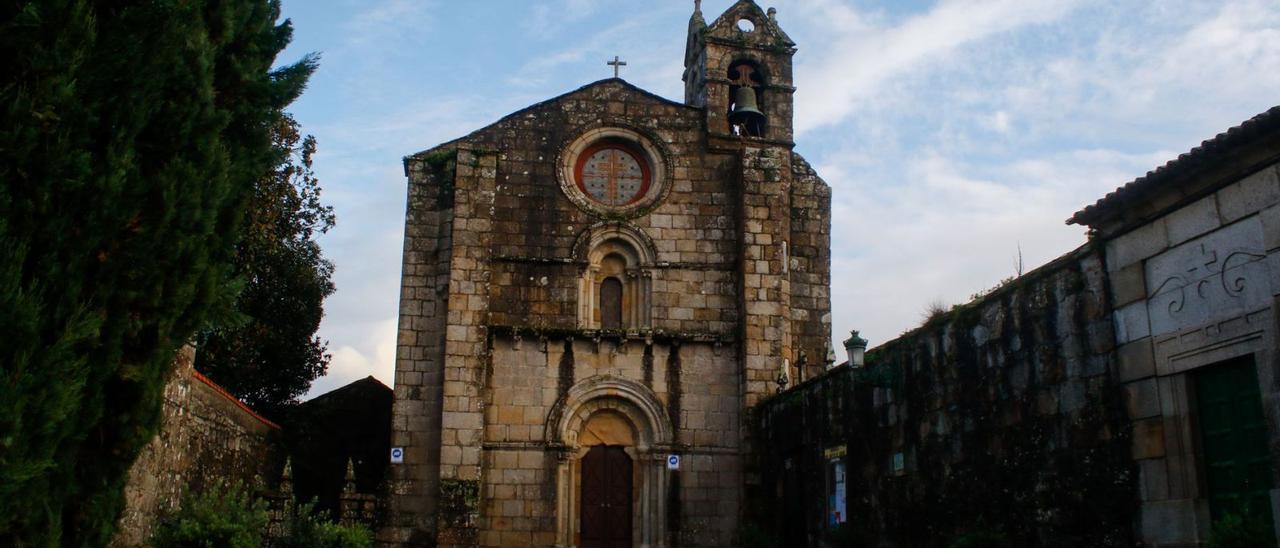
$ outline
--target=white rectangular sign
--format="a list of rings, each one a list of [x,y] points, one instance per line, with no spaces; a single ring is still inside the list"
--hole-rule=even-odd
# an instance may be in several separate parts
[[[390,459],[391,463],[399,464],[404,462],[404,449],[401,447],[395,447],[391,449],[390,455]]]
[[[666,461],[668,470],[679,470],[680,464],[680,455],[672,454],[668,456]]]

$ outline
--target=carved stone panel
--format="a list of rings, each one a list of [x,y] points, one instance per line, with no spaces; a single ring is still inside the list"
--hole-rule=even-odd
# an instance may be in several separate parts
[[[1257,216],[1173,248],[1147,261],[1146,276],[1150,290],[1147,303],[1152,335],[1157,336],[1241,315],[1268,306],[1271,300],[1270,275],[1262,242],[1262,228]]]

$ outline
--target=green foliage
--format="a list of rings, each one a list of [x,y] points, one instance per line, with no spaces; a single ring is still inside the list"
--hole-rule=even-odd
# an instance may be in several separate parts
[[[337,524],[321,519],[314,510],[314,503],[301,505],[292,516],[288,525],[288,536],[272,543],[272,548],[369,548],[373,546],[372,532],[361,526],[351,526]]]
[[[850,547],[857,546],[857,536],[854,531],[854,526],[847,522],[836,525],[826,532],[826,545],[832,547]]]
[[[998,532],[986,530],[982,530],[969,533],[962,536],[951,543],[949,548],[1011,548],[1012,545],[1007,536]]]
[[[448,524],[449,527],[466,527],[472,522],[479,509],[479,481],[473,480],[440,479],[440,521]]]
[[[773,535],[755,523],[745,523],[739,527],[736,533],[737,541],[735,545],[741,548],[776,548],[781,546],[781,542]]]
[[[1214,523],[1207,545],[1208,548],[1263,548],[1276,546],[1275,534],[1271,523],[1266,518],[1248,514],[1229,513],[1223,516]]]
[[[245,285],[235,304],[240,321],[225,321],[200,336],[196,368],[257,410],[279,421],[284,409],[308,389],[312,381],[325,372],[329,360],[325,342],[314,336],[323,316],[323,300],[334,291],[331,263],[324,258],[314,238],[334,225],[333,209],[320,203],[320,185],[311,168],[316,146],[313,136],[301,137],[296,120],[285,114],[273,127],[273,144],[279,156],[276,165],[257,182],[235,258],[236,274]]]
[[[180,509],[161,523],[152,541],[154,548],[193,548],[197,547],[220,548],[256,548],[261,546],[263,533],[269,522],[266,506],[262,500],[257,500],[239,485],[214,487],[202,493],[185,495]]]
[[[275,57],[291,39],[289,23],[278,24],[278,0],[19,0],[0,7],[0,326],[7,342],[0,349],[0,545],[106,546],[121,509],[126,471],[157,428],[163,385],[176,350],[206,323],[213,311],[233,301],[232,256],[245,204],[258,180],[276,161],[269,130],[283,107],[299,95],[314,66],[313,58],[272,70]]]

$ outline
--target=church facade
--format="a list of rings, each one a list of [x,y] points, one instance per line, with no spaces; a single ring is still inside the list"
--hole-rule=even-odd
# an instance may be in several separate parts
[[[668,101],[614,77],[513,113],[487,128],[405,158],[408,194],[391,446],[401,449],[390,468],[391,517],[380,539],[402,545],[563,546],[722,546],[734,544],[750,492],[760,484],[752,458],[749,410],[784,384],[815,376],[830,362],[830,189],[793,149],[793,43],[778,26],[775,12],[741,0],[709,25],[697,8],[689,24],[684,102]]]

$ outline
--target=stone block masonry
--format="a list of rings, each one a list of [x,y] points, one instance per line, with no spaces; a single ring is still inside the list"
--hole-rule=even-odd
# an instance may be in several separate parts
[[[175,358],[175,369],[164,390],[163,416],[160,431],[144,449],[130,470],[125,490],[125,507],[112,546],[146,546],[162,515],[178,509],[185,491],[200,492],[206,489],[237,482],[249,489],[263,488],[283,464],[279,426],[259,416],[192,368],[194,348],[185,346]]]
[[[1146,413],[1145,391],[1128,400],[1114,379],[1114,348],[1101,254],[1086,246],[973,302],[936,317],[922,327],[869,352],[865,368],[843,367],[764,402],[757,413],[765,493],[782,494],[754,501],[755,520],[790,545],[813,545],[833,532],[832,465],[838,462],[847,472],[843,535],[869,545],[945,546],[967,534],[999,529],[1017,545],[1110,546],[1131,546],[1135,472],[1125,422],[1125,403]]]

